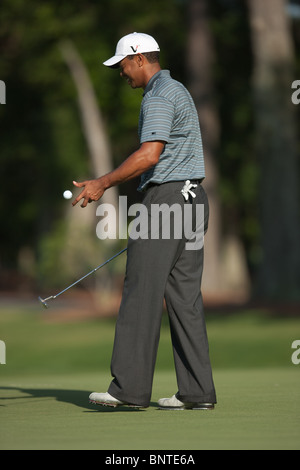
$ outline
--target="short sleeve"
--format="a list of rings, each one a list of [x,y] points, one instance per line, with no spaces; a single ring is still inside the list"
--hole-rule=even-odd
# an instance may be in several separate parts
[[[168,142],[170,138],[170,135],[174,118],[175,109],[173,103],[165,98],[156,96],[150,98],[144,102],[142,108],[140,136],[140,143],[151,141],[156,141],[156,140]]]

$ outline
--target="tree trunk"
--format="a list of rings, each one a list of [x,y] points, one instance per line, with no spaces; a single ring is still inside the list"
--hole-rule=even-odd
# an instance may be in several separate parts
[[[84,64],[73,43],[69,41],[65,41],[60,44],[61,51],[64,59],[69,68],[77,90],[83,128],[90,154],[91,161],[92,177],[96,178],[110,172],[113,168],[112,157],[106,131],[100,110],[98,106],[94,90],[87,71]],[[76,223],[90,224],[95,221],[95,217],[96,209],[95,204],[90,204],[81,212],[79,219],[76,217]],[[107,203],[112,204],[115,208],[118,220],[118,190],[114,187],[106,191],[101,199],[100,203]],[[114,227],[113,222],[107,227]]]
[[[221,269],[220,270],[221,237],[220,204],[218,194],[218,181],[219,177],[215,159],[215,153],[219,140],[219,119],[214,106],[212,98],[212,78],[211,73],[213,62],[213,50],[210,33],[207,20],[207,6],[205,0],[190,0],[188,3],[188,17],[189,29],[187,63],[188,79],[188,86],[195,103],[198,112],[202,136],[205,159],[206,171],[206,178],[204,184],[209,199],[210,211],[209,231],[205,239],[205,268],[203,278],[203,291],[208,293],[217,292],[220,288],[221,281],[220,277]]]
[[[187,54],[188,86],[195,102],[199,117],[203,143],[206,171],[206,177],[203,185],[208,195],[210,210],[209,228],[205,240],[205,266],[203,278],[203,291],[208,298],[211,294],[215,297],[221,294],[223,296],[224,292],[237,294],[239,290],[248,293],[248,277],[246,267],[245,255],[236,236],[232,234],[228,240],[228,247],[226,241],[222,240],[222,226],[220,200],[218,192],[219,176],[216,160],[216,154],[218,150],[220,137],[220,127],[219,116],[214,101],[214,83],[213,76],[214,54],[214,47],[209,26],[208,4],[207,0],[188,0],[188,17],[189,27],[188,50]],[[234,254],[233,258],[226,256],[229,252]],[[234,266],[231,262],[234,257]]]
[[[79,205],[69,208],[67,215],[67,233],[64,251],[64,257],[69,266],[73,266],[74,273],[77,269],[84,271],[82,267],[86,265],[86,271],[97,264],[108,257],[107,250],[116,240],[116,234],[115,225],[118,220],[118,192],[114,186],[105,192],[99,203],[88,204],[83,210]],[[60,48],[64,59],[69,69],[77,90],[79,105],[79,109],[90,158],[92,178],[96,178],[110,172],[113,168],[112,157],[106,131],[91,81],[85,66],[80,56],[72,42],[68,41],[60,43]],[[108,211],[106,219],[107,223],[107,238],[105,242],[97,239],[96,228],[96,212],[97,204],[107,203],[114,206],[115,211]],[[90,279],[89,284],[94,283],[94,303],[98,309],[99,298],[97,291],[112,288],[112,280],[107,274],[101,277],[101,290],[97,280],[101,274]]]
[[[252,37],[254,60],[253,83],[254,106],[256,129],[257,155],[261,168],[260,206],[261,212],[262,258],[257,281],[257,295],[267,298],[280,297],[284,299],[299,297],[300,262],[299,239],[300,241],[299,208],[299,171],[298,164],[295,108],[291,100],[293,76],[294,55],[291,31],[286,11],[287,2],[283,0],[248,0]]]

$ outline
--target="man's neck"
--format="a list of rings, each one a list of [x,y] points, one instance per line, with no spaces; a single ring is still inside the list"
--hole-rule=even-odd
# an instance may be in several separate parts
[[[151,64],[151,68],[148,69],[145,75],[145,80],[143,88],[145,90],[146,87],[149,82],[153,76],[161,70],[160,64]]]

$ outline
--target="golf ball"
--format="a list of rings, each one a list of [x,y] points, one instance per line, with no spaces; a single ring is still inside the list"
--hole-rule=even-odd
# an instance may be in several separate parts
[[[64,190],[63,196],[65,199],[69,199],[72,198],[72,192],[70,190],[66,190],[65,192]]]

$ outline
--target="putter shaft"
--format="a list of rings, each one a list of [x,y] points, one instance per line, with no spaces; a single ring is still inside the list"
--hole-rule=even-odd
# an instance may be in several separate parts
[[[49,308],[46,302],[47,300],[51,300],[56,298],[79,283],[86,278],[107,264],[114,259],[127,250],[127,248],[125,248],[100,265],[95,268],[91,271],[70,285],[60,292],[53,296],[50,296],[44,299],[42,299],[39,295],[38,299],[42,304],[45,308]]]

